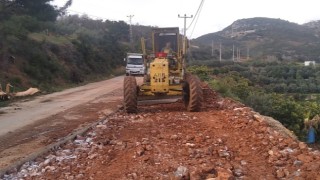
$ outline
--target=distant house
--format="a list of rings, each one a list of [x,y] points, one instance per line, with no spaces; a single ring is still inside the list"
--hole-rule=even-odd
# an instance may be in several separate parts
[[[254,28],[253,30],[249,30],[245,31],[246,34],[253,33],[257,32],[256,31]]]
[[[306,66],[315,66],[316,64],[316,62],[314,61],[305,61],[304,64]]]

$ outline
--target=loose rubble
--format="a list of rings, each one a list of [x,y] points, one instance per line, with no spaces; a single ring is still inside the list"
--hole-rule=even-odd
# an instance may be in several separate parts
[[[202,111],[198,113],[186,112],[181,102],[163,105],[141,106],[139,114],[133,115],[120,112],[110,117],[82,136],[78,136],[74,139],[46,156],[24,164],[19,171],[6,175],[2,179],[6,180],[13,179],[169,179],[274,179],[315,179],[320,176],[320,152],[310,148],[304,143],[300,142],[278,123],[274,129],[273,123],[245,106],[230,99],[218,98],[214,92],[210,92]]]

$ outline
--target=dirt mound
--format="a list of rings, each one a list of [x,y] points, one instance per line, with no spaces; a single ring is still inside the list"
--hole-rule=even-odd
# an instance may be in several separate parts
[[[280,122],[276,120],[271,117],[261,115],[258,113],[257,113],[253,115],[255,119],[255,120],[259,121],[263,121],[268,124],[268,126],[280,133],[282,135],[286,137],[289,137],[293,139],[297,139],[297,138],[294,133],[283,126]]]
[[[320,174],[319,152],[308,148],[306,144],[298,141],[293,137],[274,128],[279,126],[264,118],[259,116],[249,108],[231,100],[221,98],[213,91],[206,93],[208,97],[201,112],[186,112],[182,101],[170,104],[139,106],[140,112],[136,115],[130,115],[120,112],[110,117],[83,136],[79,136],[73,141],[68,143],[63,147],[43,158],[40,158],[36,161],[25,164],[19,172],[6,176],[7,180],[14,177],[23,177],[27,179],[207,179],[211,178],[224,179],[277,179],[281,178],[296,179],[316,179]]]

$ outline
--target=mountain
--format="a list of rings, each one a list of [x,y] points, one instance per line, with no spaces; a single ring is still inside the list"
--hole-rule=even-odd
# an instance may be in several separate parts
[[[256,17],[258,18],[241,19],[236,21],[221,31],[204,35],[196,39],[192,40],[193,44],[200,47],[198,50],[194,49],[195,53],[200,50],[211,48],[213,42],[215,44],[214,47],[216,53],[220,42],[221,42],[223,52],[222,56],[226,59],[232,59],[232,53],[233,45],[240,50],[242,57],[249,55],[252,58],[272,58],[280,60],[315,60],[320,61],[320,35],[319,26],[320,22],[315,22],[311,24],[306,24],[302,25],[279,19]],[[209,53],[211,56],[211,49]]]
[[[320,33],[320,20],[316,20],[318,21],[312,21],[304,24],[302,25],[312,29],[318,33],[319,35]]]

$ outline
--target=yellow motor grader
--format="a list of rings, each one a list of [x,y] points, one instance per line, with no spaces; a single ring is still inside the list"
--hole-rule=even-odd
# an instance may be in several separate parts
[[[172,28],[156,28],[152,30],[152,44],[153,48],[152,53],[147,54],[146,51],[144,38],[141,40],[144,57],[144,61],[145,73],[142,85],[138,85],[135,76],[126,76],[124,79],[124,106],[127,113],[136,113],[138,109],[137,107],[138,97],[150,96],[154,99],[162,99],[174,96],[181,96],[188,111],[200,111],[203,98],[203,93],[200,84],[199,78],[186,72],[186,66],[185,55],[187,47],[187,40],[179,32],[179,28],[176,27]]]

